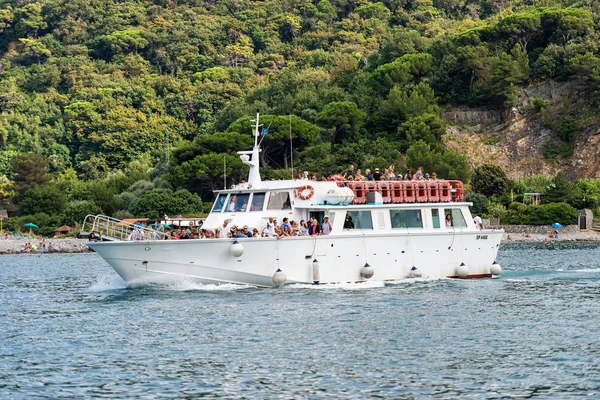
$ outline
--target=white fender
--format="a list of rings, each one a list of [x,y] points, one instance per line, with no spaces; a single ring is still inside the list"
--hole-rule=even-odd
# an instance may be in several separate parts
[[[490,268],[490,273],[495,276],[499,275],[502,271],[502,266],[495,261],[494,261]]]
[[[320,271],[319,264],[317,259],[314,259],[313,263],[312,261],[312,276],[313,282],[315,285],[319,284],[320,280]]]
[[[274,284],[277,286],[281,286],[285,283],[287,279],[285,275],[281,269],[278,269],[273,275],[272,279]]]
[[[459,278],[466,278],[468,275],[468,267],[463,263],[461,263],[456,269],[456,273]]]
[[[234,241],[231,246],[230,249],[230,254],[234,257],[239,257],[243,254],[244,250],[243,246],[237,241]]]
[[[373,268],[367,263],[362,267],[361,272],[361,276],[366,279],[370,279],[374,274],[374,268]]]

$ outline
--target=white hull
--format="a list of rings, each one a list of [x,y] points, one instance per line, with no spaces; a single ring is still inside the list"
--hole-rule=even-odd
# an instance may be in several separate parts
[[[321,283],[356,282],[366,281],[360,273],[366,262],[374,269],[374,275],[370,280],[384,281],[408,278],[412,267],[416,267],[424,277],[458,277],[457,267],[464,263],[468,269],[467,278],[491,277],[490,267],[495,260],[503,231],[487,231],[459,230],[452,231],[405,233],[368,233],[351,231],[336,235],[304,237],[229,239],[155,241],[129,241],[106,243],[98,242],[89,244],[127,283],[144,282],[162,282],[170,279],[183,277],[205,284],[245,284],[264,287],[274,286],[273,275],[279,268],[286,275],[286,283],[312,283],[317,280]],[[242,256],[235,257],[229,252],[235,239],[244,247]],[[313,276],[313,261],[318,260],[319,272],[318,277]]]

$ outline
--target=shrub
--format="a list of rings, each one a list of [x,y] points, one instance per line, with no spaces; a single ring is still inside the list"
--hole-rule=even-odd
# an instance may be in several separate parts
[[[546,109],[547,105],[546,101],[544,99],[540,98],[535,98],[531,100],[531,104],[536,110],[541,112],[542,111]]]
[[[474,203],[470,208],[472,214],[480,214],[484,213],[486,209],[489,202],[486,196],[482,194],[478,193],[470,193],[465,197],[465,201]]]
[[[524,220],[526,224],[535,225],[549,225],[555,222],[557,222],[563,225],[569,225],[576,224],[578,219],[578,214],[577,210],[567,203],[552,203],[548,204],[544,204],[539,206],[533,206],[527,207]]]
[[[498,218],[502,219],[505,218],[508,213],[507,209],[502,204],[498,203],[492,203],[488,205],[488,215],[493,218]]]

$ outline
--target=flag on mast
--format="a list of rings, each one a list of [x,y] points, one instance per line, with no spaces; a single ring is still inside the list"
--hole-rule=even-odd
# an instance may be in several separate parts
[[[269,132],[269,130],[263,127],[260,133],[262,136],[266,136]]]

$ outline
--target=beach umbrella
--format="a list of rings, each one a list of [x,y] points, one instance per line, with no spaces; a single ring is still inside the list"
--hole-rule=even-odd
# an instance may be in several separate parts
[[[552,224],[552,227],[558,229],[562,228],[563,226],[559,223],[556,222]]]
[[[29,236],[31,236],[31,234],[32,228],[36,228],[36,229],[40,227],[35,224],[31,223],[27,223],[23,225],[25,226],[23,227],[29,227]]]

